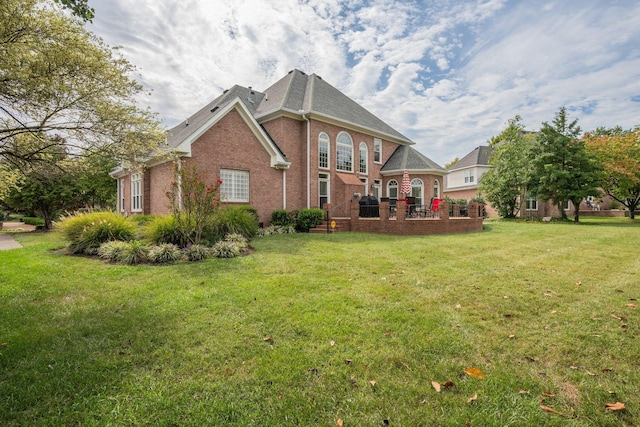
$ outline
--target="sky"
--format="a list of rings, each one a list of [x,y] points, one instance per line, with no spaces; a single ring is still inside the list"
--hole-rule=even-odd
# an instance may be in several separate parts
[[[561,107],[566,107],[571,119],[577,119],[583,131],[619,125],[626,129],[640,124],[640,2],[636,0],[214,0],[88,0],[96,15],[87,28],[115,48],[138,69],[134,77],[152,94],[138,101],[158,113],[165,126],[173,127],[235,84],[262,91],[294,69],[315,73],[416,143],[415,148],[442,166],[486,143],[505,128],[508,120],[519,114],[527,130],[537,131],[543,122],[551,122]]]

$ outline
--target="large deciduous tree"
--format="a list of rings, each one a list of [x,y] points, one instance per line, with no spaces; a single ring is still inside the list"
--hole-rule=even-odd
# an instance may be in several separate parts
[[[47,158],[47,148],[58,147],[70,155],[99,155],[126,161],[149,153],[164,137],[155,115],[137,105],[136,98],[143,93],[143,87],[130,77],[135,68],[116,52],[104,44],[102,40],[85,30],[78,18],[67,16],[49,0],[1,0],[0,5],[0,162],[9,162],[23,169]],[[17,139],[22,135],[30,135],[29,141],[37,142],[30,146],[19,146]],[[67,6],[86,6],[86,1],[62,1]]]
[[[540,198],[544,200],[551,200],[558,208],[563,219],[568,218],[563,208],[566,201],[571,201],[575,207],[574,221],[579,223],[579,205],[585,197],[599,193],[599,166],[595,158],[588,153],[582,140],[578,138],[581,132],[576,120],[570,121],[566,110],[563,106],[550,124],[544,121],[537,137],[537,143],[534,147],[531,168],[531,178],[529,182],[530,189]]]
[[[502,217],[511,218],[515,217],[519,208],[519,201],[524,196],[527,182],[531,148],[534,142],[534,135],[526,133],[520,117],[516,117],[508,121],[508,126],[498,135],[491,139],[490,145],[494,148],[489,161],[491,168],[484,174],[480,183],[480,188],[485,197]]]
[[[630,219],[635,219],[635,211],[640,203],[640,127],[632,130],[624,130],[618,127],[611,129],[605,129],[601,128],[585,134],[583,138],[588,151],[598,158],[603,167],[603,177],[601,185],[605,193],[622,204],[629,209]]]

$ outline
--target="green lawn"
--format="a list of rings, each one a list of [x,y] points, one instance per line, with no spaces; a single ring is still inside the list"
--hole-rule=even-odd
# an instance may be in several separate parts
[[[142,425],[337,426],[522,426],[627,426],[640,424],[640,326],[638,309],[640,265],[640,223],[622,219],[584,219],[582,224],[488,222],[484,232],[449,236],[401,237],[348,233],[279,235],[252,240],[255,253],[244,257],[165,266],[113,266],[96,259],[66,256],[55,250],[64,244],[56,234],[18,234],[24,249],[0,252],[0,425]],[[484,372],[484,380],[464,373],[471,366]],[[606,410],[606,403],[624,402],[623,411]],[[443,386],[439,394],[432,385],[432,380]],[[546,412],[542,405],[560,413]]]

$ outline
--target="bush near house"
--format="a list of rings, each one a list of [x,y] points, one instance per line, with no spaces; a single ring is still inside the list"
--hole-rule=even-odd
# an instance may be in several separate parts
[[[310,208],[307,209],[287,211],[283,209],[273,211],[271,217],[271,226],[281,227],[285,227],[285,228],[293,226],[297,231],[304,232],[308,232],[310,228],[314,228],[322,223],[324,218],[324,210],[317,208]]]
[[[80,213],[63,218],[56,226],[68,244],[68,248],[71,253],[78,254],[96,255],[108,261],[132,265],[143,263],[164,263],[185,259],[189,261],[198,261],[212,256],[228,258],[240,255],[249,249],[248,236],[255,236],[258,230],[257,215],[253,209],[239,206],[230,206],[219,210],[210,227],[204,229],[204,241],[210,242],[211,249],[205,245],[184,244],[185,240],[183,233],[173,215],[149,216],[140,221],[133,217],[127,218],[112,212],[102,212]]]

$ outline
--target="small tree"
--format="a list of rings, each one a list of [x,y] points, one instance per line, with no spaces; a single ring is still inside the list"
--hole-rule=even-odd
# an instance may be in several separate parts
[[[598,158],[603,167],[602,187],[605,193],[628,208],[630,219],[635,219],[635,211],[640,204],[640,128],[624,131],[618,127],[613,129],[597,129],[593,132],[587,133],[583,138],[588,151]]]
[[[576,119],[570,122],[564,106],[556,115],[551,125],[544,121],[538,136],[538,144],[534,147],[531,171],[530,187],[533,192],[543,199],[552,201],[558,208],[563,219],[568,218],[563,208],[565,200],[574,203],[575,211],[574,221],[579,222],[579,204],[585,197],[598,193],[599,175],[599,167],[594,157],[588,154],[583,141],[577,138],[581,131]]]
[[[177,162],[174,171],[175,179],[171,184],[171,188],[166,194],[170,201],[170,208],[179,230],[183,237],[182,246],[195,245],[200,243],[203,231],[213,218],[214,214],[220,203],[219,194],[219,187],[222,182],[219,178],[214,184],[207,184],[204,179],[199,173],[195,165],[182,165]]]
[[[514,218],[519,208],[519,199],[524,195],[529,167],[531,148],[534,144],[533,135],[525,133],[524,128],[520,123],[521,118],[517,116],[509,120],[507,128],[498,135],[492,138],[490,145],[494,147],[489,162],[491,168],[484,174],[480,183],[480,188],[488,200],[503,218]]]

